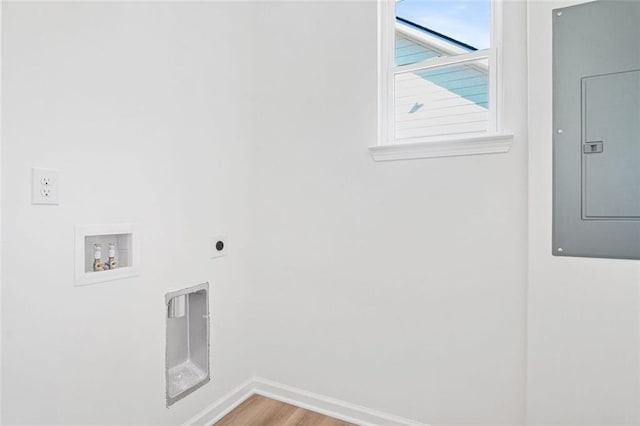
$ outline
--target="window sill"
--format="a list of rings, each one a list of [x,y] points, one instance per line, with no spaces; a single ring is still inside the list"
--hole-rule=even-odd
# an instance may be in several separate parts
[[[481,135],[448,137],[426,142],[420,142],[384,145],[372,146],[368,148],[374,161],[386,161],[454,156],[473,155],[496,153],[504,153],[510,150],[513,140],[513,134],[495,133]]]

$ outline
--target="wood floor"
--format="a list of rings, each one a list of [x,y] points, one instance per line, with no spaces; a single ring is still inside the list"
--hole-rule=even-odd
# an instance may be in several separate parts
[[[216,423],[215,426],[355,426],[353,424],[329,417],[298,407],[258,395],[253,395]]]

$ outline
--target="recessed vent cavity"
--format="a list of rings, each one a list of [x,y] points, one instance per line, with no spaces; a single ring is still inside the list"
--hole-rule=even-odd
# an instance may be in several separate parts
[[[209,352],[209,284],[205,283],[200,285],[169,293],[165,295],[166,323],[166,396],[168,406],[183,398],[207,383],[210,379]]]

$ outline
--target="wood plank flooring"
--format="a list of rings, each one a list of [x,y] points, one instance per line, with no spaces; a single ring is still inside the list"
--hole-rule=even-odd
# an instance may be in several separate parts
[[[216,423],[215,426],[354,426],[356,425],[288,404],[258,395],[253,395]]]

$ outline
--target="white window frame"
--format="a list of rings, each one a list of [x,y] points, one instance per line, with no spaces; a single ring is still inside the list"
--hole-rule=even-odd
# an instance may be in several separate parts
[[[509,151],[512,143],[513,135],[503,133],[502,126],[502,48],[502,36],[501,32],[502,22],[502,0],[491,0],[491,46],[487,49],[464,53],[456,52],[451,56],[431,58],[416,63],[399,66],[395,66],[395,39],[396,25],[395,0],[378,0],[378,144],[369,148],[373,159],[378,161],[494,153],[503,153]],[[489,120],[487,130],[482,132],[421,137],[406,139],[395,138],[394,103],[394,75],[406,72],[474,61],[486,58],[489,64]]]

